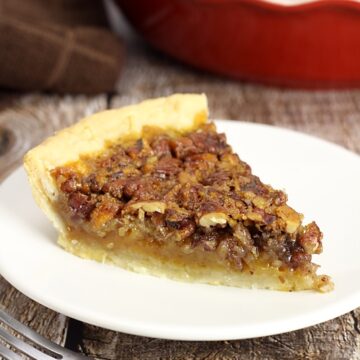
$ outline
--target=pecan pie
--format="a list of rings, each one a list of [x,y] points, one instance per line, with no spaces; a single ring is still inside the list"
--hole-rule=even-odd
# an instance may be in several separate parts
[[[183,280],[235,286],[290,290],[316,289],[322,292],[333,289],[329,276],[316,274],[318,266],[312,263],[312,255],[322,253],[322,234],[315,222],[306,225],[302,224],[302,215],[288,206],[286,194],[262,183],[258,177],[252,174],[250,166],[239,158],[227,143],[225,134],[217,133],[214,123],[207,122],[207,103],[204,95],[174,95],[169,97],[146,101],[140,104],[96,114],[57,134],[29,152],[24,159],[35,199],[60,232],[59,244],[70,252],[82,257],[115,264],[130,270]]]

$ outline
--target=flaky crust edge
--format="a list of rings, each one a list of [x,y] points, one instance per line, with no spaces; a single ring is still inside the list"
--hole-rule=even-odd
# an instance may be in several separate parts
[[[183,132],[191,131],[207,121],[208,113],[207,100],[205,95],[193,94],[176,94],[168,97],[148,100],[141,103],[117,109],[100,112],[81,120],[74,125],[58,132],[28,152],[24,158],[24,165],[32,191],[35,200],[59,232],[59,244],[69,252],[81,257],[114,264],[118,266],[135,272],[154,275],[184,281],[252,288],[265,288],[284,291],[314,289],[324,292],[332,290],[332,283],[327,281],[323,285],[320,276],[307,276],[295,280],[291,277],[285,279],[285,283],[279,280],[278,272],[261,271],[254,276],[247,273],[229,273],[225,271],[193,268],[184,269],[172,264],[166,264],[158,260],[131,253],[119,254],[89,247],[85,244],[74,245],[67,233],[66,226],[53,206],[58,196],[57,188],[50,172],[56,167],[78,160],[80,156],[100,152],[109,143],[122,138],[135,137],[141,136],[142,128],[147,125]]]
[[[151,126],[183,132],[189,131],[196,128],[207,121],[208,116],[207,97],[203,94],[175,94],[171,96],[147,100],[137,104],[111,110],[103,111],[82,119],[77,123],[56,133],[28,152],[24,158],[24,165],[32,191],[34,199],[59,232],[61,238],[66,238],[66,226],[55,210],[53,205],[57,199],[58,193],[54,180],[49,172],[56,167],[78,160],[81,155],[87,155],[100,152],[108,144],[121,138],[140,137],[144,126]]]

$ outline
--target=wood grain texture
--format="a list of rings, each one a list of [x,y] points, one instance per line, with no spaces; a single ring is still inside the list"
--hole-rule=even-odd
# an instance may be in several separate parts
[[[58,129],[70,124],[77,120],[81,117],[105,108],[107,103],[105,95],[94,98],[78,97],[63,97],[35,94],[23,96],[1,96],[0,102],[0,180],[10,173],[14,168],[18,166],[25,152],[30,148]],[[68,320],[65,316],[50,310],[31,300],[19,292],[0,276],[0,307],[22,322],[56,343],[64,344],[68,327]]]
[[[72,123],[82,117],[105,108],[107,104],[105,95],[92,99],[82,96],[73,97],[67,96],[62,97],[56,96],[35,94],[31,95],[19,96],[17,99],[11,98],[9,107],[5,105],[5,100],[0,101],[0,128],[3,134],[7,134],[9,141],[8,145],[4,145],[4,140],[2,141],[3,147],[7,146],[6,154],[0,155],[0,180],[3,178],[21,162],[22,157],[26,151],[40,142],[55,131]]]
[[[287,91],[240,83],[199,72],[178,64],[152,51],[130,44],[127,64],[116,95],[112,97],[111,107],[133,103],[151,97],[163,96],[176,92],[206,92],[209,99],[212,118],[226,118],[281,126],[315,135],[333,141],[360,154],[360,91],[320,92]],[[97,359],[206,359],[210,360],[231,359],[252,359],[256,360],[279,359],[328,359],[360,360],[360,308],[339,318],[310,328],[275,336],[240,341],[210,342],[184,342],[145,338],[115,332],[90,325],[76,322],[71,333],[72,346]],[[56,129],[71,123],[82,116],[108,106],[105,95],[94,98],[76,97],[61,97],[37,94],[26,96],[13,94],[0,97],[0,128],[8,130],[9,136],[0,147],[0,172],[9,173],[19,161],[25,150]],[[68,319],[28,299],[9,285],[4,279],[0,279],[0,304],[20,320],[54,341],[64,343],[69,324]],[[9,150],[5,155],[1,155],[1,148]]]
[[[306,329],[279,335],[247,340],[212,342],[185,342],[146,338],[117,333],[87,325],[83,334],[83,348],[86,353],[98,359],[124,359],[149,360],[153,359],[192,360],[198,359],[215,360],[236,359],[240,360],[257,359],[265,360],[272,359],[292,360],[296,359],[337,360],[360,360],[360,335],[358,326],[354,323],[360,319],[360,309],[354,313],[345,315],[335,320]]]
[[[151,50],[130,46],[128,65],[119,84],[118,94],[112,98],[111,107],[117,107],[152,97],[164,96],[176,92],[203,92],[207,93],[212,118],[222,118],[254,122],[280,126],[314,135],[337,143],[360,154],[360,91],[349,91],[311,92],[282,90],[244,84],[202,73],[175,63]],[[256,359],[262,360],[273,359],[360,360],[360,308],[350,313],[331,321],[305,329],[280,335],[248,340],[219,342],[183,342],[139,337],[110,331],[93,326],[84,324],[81,347],[85,353],[98,359],[203,359],[211,360],[230,359]]]
[[[111,107],[117,107],[130,103],[134,103],[150,97],[164,96],[176,92],[204,92],[208,96],[211,118],[230,119],[269,124],[290,128],[317,136],[337,143],[355,152],[360,152],[360,90],[344,91],[307,91],[279,89],[246,84],[215,76],[178,64],[170,59],[146,48],[133,44],[129,44],[129,54],[128,64],[118,85],[118,95],[112,98]]]

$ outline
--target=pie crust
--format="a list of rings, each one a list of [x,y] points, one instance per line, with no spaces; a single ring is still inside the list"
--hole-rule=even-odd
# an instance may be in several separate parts
[[[177,94],[164,98],[154,99],[119,109],[101,112],[86,118],[69,128],[60,131],[26,154],[24,163],[35,200],[55,226],[59,233],[59,244],[68,251],[81,257],[114,264],[132,271],[194,282],[254,288],[264,288],[289,291],[296,290],[312,289],[324,292],[332,289],[333,285],[328,275],[316,275],[317,266],[311,263],[311,254],[321,252],[321,234],[315,223],[305,226],[301,224],[302,216],[286,205],[285,201],[275,209],[276,216],[265,214],[270,222],[277,220],[284,226],[281,237],[289,237],[306,258],[306,262],[298,268],[291,262],[285,265],[279,261],[269,262],[265,253],[244,266],[237,267],[225,259],[223,265],[210,249],[192,251],[188,253],[174,242],[159,246],[149,231],[144,231],[144,217],[156,213],[161,216],[165,211],[164,202],[154,201],[138,201],[130,204],[135,214],[125,219],[133,219],[132,223],[128,224],[126,234],[121,234],[120,229],[105,241],[102,235],[85,231],[80,227],[74,228],[72,221],[67,215],[67,199],[58,179],[63,177],[59,172],[76,167],[79,176],[86,175],[88,161],[100,157],[117,144],[129,144],[145,136],[145,132],[152,129],[165,134],[169,133],[175,138],[202,131],[217,135],[214,131],[206,128],[208,109],[205,95],[189,94]],[[224,232],[230,222],[228,214],[213,210],[196,219],[196,227],[208,233]],[[245,222],[254,226],[263,219],[256,213],[244,215]],[[253,207],[259,210],[254,204],[261,203],[264,199],[258,197],[251,199]],[[259,224],[256,231],[261,232],[264,226]],[[304,237],[308,240],[305,244],[299,245]],[[256,250],[255,239],[251,248]],[[271,192],[277,192],[268,186]],[[305,248],[317,246],[309,250]]]

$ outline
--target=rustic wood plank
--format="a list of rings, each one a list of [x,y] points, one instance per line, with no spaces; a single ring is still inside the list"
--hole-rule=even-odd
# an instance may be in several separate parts
[[[334,320],[302,330],[274,336],[239,341],[194,342],[186,341],[182,342],[133,336],[109,331],[92,326],[86,324],[83,335],[84,339],[82,346],[85,352],[98,359],[134,359],[145,360],[156,359],[187,360],[200,359],[215,360],[236,359],[240,360],[257,359],[280,359],[284,360],[305,359],[324,360],[329,359],[360,360],[360,336],[359,329],[355,327],[355,319],[359,322],[360,316],[359,308],[355,313],[346,315]]]
[[[117,107],[136,102],[153,97],[164,96],[177,92],[203,92],[207,94],[212,118],[230,119],[277,125],[312,134],[337,143],[354,151],[360,152],[360,90],[344,91],[292,91],[241,83],[222,77],[208,74],[177,63],[147,48],[140,47],[138,43],[129,44],[128,64],[118,85],[118,96],[113,97],[111,107]]]
[[[0,180],[10,173],[21,161],[23,155],[28,149],[38,143],[56,130],[74,122],[83,116],[106,108],[107,104],[106,96],[100,96],[93,98],[82,97],[56,96],[35,94],[23,96],[13,94],[8,97],[2,96],[0,100]],[[57,313],[31,300],[11,286],[4,278],[0,277],[0,306],[13,316],[46,337],[59,344],[64,344],[68,327],[68,319],[63,315]],[[1,134],[6,135],[1,138]]]
[[[106,96],[104,95],[92,99],[84,96],[79,96],[75,97],[67,96],[62,97],[58,96],[36,94],[32,95],[20,96],[16,102],[13,102],[11,107],[4,107],[0,112],[0,128],[12,139],[12,143],[7,153],[0,157],[0,170],[1,168],[0,180],[6,176],[19,162],[26,151],[37,144],[56,130],[69,125],[83,116],[87,115],[105,108],[107,103]]]
[[[209,97],[213,118],[228,118],[279,125],[319,136],[338,143],[360,153],[360,111],[360,92],[291,92],[243,84],[191,70],[151,51],[130,46],[128,65],[118,88],[119,95],[114,97],[112,103],[113,107],[136,102],[146,98],[166,95],[175,92],[206,92]],[[86,324],[75,327],[82,338],[78,345],[85,353],[100,359],[322,359],[360,359],[360,308],[337,319],[310,328],[276,336],[240,341],[212,342],[179,342],[139,337],[110,331]],[[11,94],[11,109],[6,106],[9,100],[4,101],[0,95],[0,128],[5,128],[15,137],[3,141],[2,149],[11,148],[6,158],[0,155],[0,168],[9,172],[17,163],[25,150],[39,141],[56,128],[69,124],[83,115],[106,107],[106,99],[101,96],[95,99],[36,95],[20,97]],[[63,344],[67,327],[67,319],[31,301],[11,287],[4,279],[0,279],[0,304],[16,317],[54,341]]]
[[[310,92],[281,90],[245,84],[199,72],[176,63],[148,49],[143,49],[130,44],[128,65],[119,84],[118,94],[112,98],[111,107],[117,107],[152,97],[164,96],[176,92],[204,92],[208,95],[212,118],[224,118],[276,125],[308,133],[337,143],[360,154],[360,91],[350,91]],[[98,359],[211,359],[215,360],[226,359],[322,359],[343,359],[360,360],[360,308],[334,320],[305,329],[275,336],[238,341],[212,342],[183,342],[139,337],[115,332],[84,324],[81,347],[85,353]]]
[[[68,320],[65,316],[50,310],[31,300],[11,286],[4,278],[0,277],[0,307],[4,309],[11,315],[23,323],[34,329],[39,333],[57,343],[63,345],[66,337]]]

